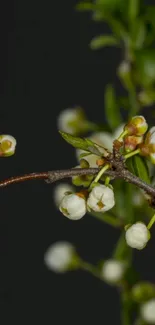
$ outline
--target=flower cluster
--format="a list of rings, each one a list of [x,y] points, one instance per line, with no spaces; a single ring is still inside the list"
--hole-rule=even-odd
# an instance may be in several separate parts
[[[59,208],[63,215],[72,220],[78,220],[80,219],[86,214],[87,210],[90,211],[92,210],[96,212],[104,212],[110,209],[112,209],[115,204],[114,194],[113,190],[110,187],[100,184],[94,186],[92,190],[88,191],[83,191],[76,193],[74,193],[66,194],[61,201]]]

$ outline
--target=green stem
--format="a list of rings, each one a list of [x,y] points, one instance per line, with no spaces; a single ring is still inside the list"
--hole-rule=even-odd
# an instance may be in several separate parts
[[[101,275],[100,275],[98,270],[91,264],[82,260],[80,262],[80,268],[85,271],[88,272],[99,279],[102,280]]]
[[[108,186],[110,182],[110,177],[108,175],[105,180],[105,185]]]
[[[136,150],[129,153],[125,155],[124,156],[125,159],[127,159],[135,155],[140,153],[140,149],[136,149]]]
[[[110,165],[109,167],[109,164],[106,164],[99,172],[93,182],[93,183],[97,183],[102,176],[104,172],[108,169],[109,169]]]
[[[124,130],[117,139],[119,141],[123,139],[128,133],[128,130]]]
[[[106,213],[101,213],[94,212],[90,213],[91,215],[99,220],[108,224],[116,228],[118,228],[122,227],[122,221],[121,221],[108,213],[104,212]]]
[[[150,221],[147,227],[148,231],[150,229],[155,222],[155,216],[154,214]]]
[[[123,291],[121,295],[122,305],[121,311],[121,315],[122,325],[131,325],[130,311],[130,307],[128,293],[125,291]]]

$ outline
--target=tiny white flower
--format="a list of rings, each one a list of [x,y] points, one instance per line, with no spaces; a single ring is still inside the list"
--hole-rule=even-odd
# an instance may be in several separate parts
[[[0,153],[5,156],[9,156],[14,154],[16,146],[17,143],[15,138],[13,136],[9,135],[0,135]]]
[[[108,132],[95,132],[88,138],[97,144],[108,150],[110,152],[112,152],[113,145],[113,141],[123,132],[124,124],[118,127],[113,134]],[[90,166],[91,167],[95,167],[97,166],[96,162],[99,158],[99,156],[93,154],[87,155],[89,156],[85,156],[84,159],[87,160]],[[86,151],[80,149],[76,149],[76,155],[78,162],[80,159],[80,154],[86,153]],[[102,155],[105,156],[106,154],[105,150],[100,147],[99,148],[100,152],[104,154]]]
[[[88,209],[91,209],[97,212],[103,212],[107,211],[112,208],[115,204],[114,193],[112,189],[104,185],[100,185],[102,184],[95,186],[90,193],[87,201],[87,205]]]
[[[65,272],[69,267],[72,261],[75,251],[74,247],[69,243],[64,241],[60,241],[53,244],[48,248],[44,256],[44,260],[45,264],[47,267],[49,269],[56,272]]]
[[[80,196],[76,193],[74,194],[65,195],[60,204],[59,208],[63,215],[72,220],[78,220],[82,218],[86,213],[86,202],[85,198],[84,198]]]
[[[54,200],[56,205],[59,206],[63,198],[67,192],[74,192],[74,189],[70,184],[66,183],[61,183],[57,185],[54,189]]]
[[[144,321],[150,324],[155,324],[155,299],[152,299],[148,301],[143,304],[142,303],[141,310],[141,316]]]
[[[81,127],[80,123],[84,120],[84,115],[81,109],[79,108],[69,108],[60,112],[57,123],[58,123],[58,129],[64,132],[71,134],[76,134]]]
[[[119,282],[122,278],[124,274],[125,268],[125,264],[123,262],[111,259],[104,262],[101,272],[103,279],[107,282],[111,283],[115,283]]]
[[[129,227],[126,231],[125,238],[126,236],[126,241],[127,243],[130,247],[135,248],[139,250],[143,249],[146,245],[149,239],[149,232],[146,226],[146,225],[141,222],[137,222]]]

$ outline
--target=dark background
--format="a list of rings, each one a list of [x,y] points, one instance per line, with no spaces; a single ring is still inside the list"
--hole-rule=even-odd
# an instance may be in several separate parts
[[[100,121],[104,119],[103,95],[106,83],[111,82],[115,83],[118,94],[122,92],[121,86],[116,77],[116,68],[123,55],[120,50],[112,49],[106,49],[96,52],[90,52],[88,45],[90,38],[98,33],[109,31],[106,25],[91,23],[89,15],[76,13],[74,7],[77,1],[26,0],[10,1],[6,0],[0,4],[0,39],[1,43],[0,58],[0,132],[13,135],[17,140],[17,150],[15,156],[5,159],[1,159],[0,179],[23,173],[73,167],[77,164],[73,149],[63,141],[57,131],[57,116],[61,110],[78,104],[83,106],[89,118],[95,121]],[[73,222],[64,217],[56,210],[53,200],[53,186],[40,181],[33,181],[18,185],[14,185],[1,190],[0,212],[0,273],[0,304],[4,317],[2,324],[13,322],[17,324],[47,324],[76,323],[87,324],[91,321],[95,324],[120,324],[120,308],[118,296],[115,288],[111,288],[88,274],[81,272],[75,272],[63,275],[57,275],[47,270],[43,263],[44,254],[49,245],[58,240],[66,240],[74,243],[82,257],[93,263],[102,258],[109,258],[119,236],[119,231],[88,216],[77,222]],[[154,262],[154,248],[155,240],[152,239],[146,249],[135,254],[135,268],[141,272],[143,279],[154,280],[155,269]]]

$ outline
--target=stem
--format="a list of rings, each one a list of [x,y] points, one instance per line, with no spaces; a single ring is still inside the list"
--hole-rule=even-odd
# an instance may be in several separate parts
[[[89,212],[90,215],[96,218],[101,221],[106,223],[116,228],[119,228],[123,226],[122,221],[121,221],[108,213],[104,212],[106,213]]]
[[[88,272],[99,279],[102,280],[101,276],[98,271],[93,265],[82,260],[80,262],[80,268],[85,271]]]
[[[110,177],[108,175],[105,180],[105,185],[108,186],[110,182]]]
[[[125,290],[123,293],[122,291],[121,301],[122,299],[121,319],[122,317],[122,325],[131,325],[130,310],[129,301],[128,303],[129,297],[128,299],[128,294]]]
[[[125,159],[127,159],[139,153],[140,153],[140,149],[136,149],[136,150],[129,153],[125,155],[124,156]]]
[[[128,131],[126,130],[124,130],[117,139],[119,141],[123,139],[128,133]]]
[[[106,165],[101,169],[96,177],[93,182],[93,183],[97,183],[105,171],[110,168],[109,164]]]
[[[150,221],[147,227],[148,231],[150,229],[155,222],[155,216],[154,214]]]

